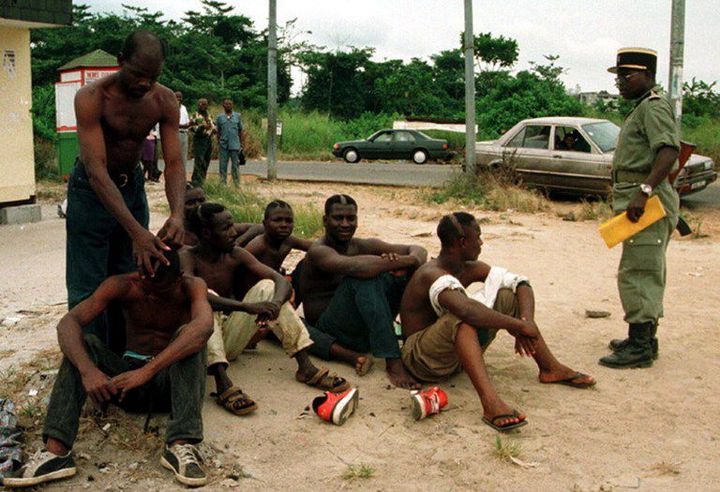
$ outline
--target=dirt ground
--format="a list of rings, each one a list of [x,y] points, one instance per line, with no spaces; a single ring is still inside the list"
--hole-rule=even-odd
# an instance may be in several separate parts
[[[720,431],[715,423],[715,409],[720,408],[720,344],[716,335],[720,316],[720,264],[720,219],[717,212],[694,210],[707,237],[672,240],[669,250],[665,317],[660,327],[660,357],[651,369],[618,371],[597,366],[597,359],[607,353],[607,340],[626,333],[616,287],[616,269],[621,249],[607,250],[596,232],[598,222],[565,222],[559,217],[580,206],[578,202],[554,203],[550,212],[535,214],[470,210],[483,220],[483,260],[529,276],[536,294],[538,323],[551,349],[566,364],[595,376],[599,384],[591,391],[539,384],[534,361],[514,356],[511,337],[501,334],[486,354],[491,375],[504,400],[527,413],[529,424],[515,434],[500,436],[481,422],[481,404],[465,374],[460,374],[441,385],[449,395],[450,407],[441,414],[417,423],[411,417],[409,392],[389,386],[381,360],[366,377],[357,378],[351,368],[333,362],[328,365],[359,388],[361,399],[357,413],[341,428],[322,422],[307,408],[318,392],[294,381],[294,365],[278,346],[266,341],[231,365],[229,375],[260,404],[252,416],[234,418],[207,397],[204,412],[206,454],[212,479],[206,490],[236,487],[249,490],[325,490],[348,489],[397,490],[717,490],[720,482]],[[0,227],[4,282],[0,304],[0,368],[3,384],[20,406],[21,420],[32,429],[27,434],[27,450],[36,449],[46,399],[59,358],[54,327],[64,310],[64,224],[47,205],[42,223]],[[105,416],[85,416],[75,451],[80,471],[75,478],[49,486],[48,490],[172,490],[179,488],[158,462],[165,416],[154,416],[148,435],[142,432],[145,416],[127,417],[116,409]],[[438,218],[453,207],[425,204],[414,190],[323,184],[254,184],[256,191],[267,197],[283,197],[292,203],[311,202],[319,208],[330,193],[346,192],[358,199],[360,218],[359,236],[379,236],[393,242],[422,244],[433,256],[440,249],[434,231]],[[147,189],[154,208],[150,227],[156,229],[162,224],[163,188],[154,184]],[[610,311],[610,318],[590,319],[584,314],[587,309]],[[516,463],[506,457],[513,452]]]

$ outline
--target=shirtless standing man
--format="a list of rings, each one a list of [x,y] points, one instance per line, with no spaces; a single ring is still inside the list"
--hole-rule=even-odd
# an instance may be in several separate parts
[[[198,244],[181,252],[184,271],[204,279],[210,289],[209,300],[215,312],[215,330],[208,343],[208,373],[214,376],[217,390],[216,400],[219,405],[238,416],[253,412],[257,407],[254,401],[231,381],[226,371],[228,364],[239,356],[260,326],[268,326],[279,339],[288,355],[296,360],[298,367],[295,377],[300,382],[332,392],[341,392],[349,388],[347,381],[313,365],[306,351],[313,344],[302,322],[289,302],[291,290],[290,284],[282,275],[261,263],[248,252],[234,244],[235,236],[232,216],[221,204],[204,203],[191,218],[192,230],[199,238]],[[246,290],[237,291],[234,286],[237,278],[252,278],[253,285]]]
[[[75,99],[80,154],[68,184],[66,284],[70,309],[90,296],[109,275],[134,271],[139,267],[149,275],[153,275],[153,259],[164,261],[163,252],[169,250],[169,245],[181,245],[183,240],[183,199],[185,184],[185,173],[181,159],[178,132],[179,113],[177,101],[172,91],[156,82],[165,60],[162,42],[149,31],[140,30],[128,35],[118,58],[120,71],[79,89]],[[165,162],[165,187],[171,213],[157,236],[148,231],[149,213],[139,159],[145,137],[159,121]],[[104,314],[86,327],[86,331],[95,334],[108,344],[108,317]],[[122,351],[122,340],[113,347]]]
[[[60,347],[64,355],[49,402],[43,431],[44,449],[36,454],[15,477],[5,477],[5,487],[26,487],[75,475],[77,471],[71,451],[77,436],[82,408],[88,395],[97,407],[111,402],[130,412],[172,412],[167,427],[166,443],[160,463],[173,471],[177,480],[183,484],[197,486],[207,483],[206,475],[199,463],[194,445],[203,440],[202,408],[205,386],[205,345],[212,332],[212,312],[207,300],[207,290],[204,280],[182,275],[177,251],[171,251],[166,254],[170,266],[158,263],[155,277],[142,277],[138,272],[114,276],[105,280],[91,296],[70,310],[60,321],[57,328]],[[93,334],[83,333],[83,329],[112,302],[119,303],[126,318],[127,350],[122,357],[109,350],[101,340]]]
[[[403,296],[400,311],[405,342],[402,349],[402,360],[410,372],[421,381],[438,382],[461,370],[467,373],[481,400],[484,412],[483,421],[498,431],[506,431],[527,424],[525,415],[511,408],[499,397],[488,375],[484,361],[484,352],[500,329],[505,329],[516,338],[515,350],[518,354],[532,356],[540,369],[539,378],[541,383],[556,383],[578,388],[587,388],[595,384],[595,379],[562,365],[549,350],[534,320],[534,295],[527,279],[477,260],[482,244],[480,228],[473,215],[463,212],[455,212],[442,218],[436,230],[442,244],[439,256],[420,267],[410,281]],[[465,288],[475,282],[485,282],[485,289],[474,299],[466,295]]]
[[[358,222],[356,201],[348,195],[332,195],[325,203],[323,221],[326,233],[310,247],[300,274],[299,286],[306,319],[313,328],[308,328],[316,345],[313,354],[328,359],[333,358],[352,361],[360,375],[366,362],[362,353],[371,352],[376,357],[386,359],[386,370],[392,383],[402,388],[416,388],[420,385],[405,369],[400,359],[400,351],[394,328],[394,320],[398,311],[403,291],[412,272],[427,260],[427,251],[420,246],[391,244],[375,238],[361,239],[354,237]]]

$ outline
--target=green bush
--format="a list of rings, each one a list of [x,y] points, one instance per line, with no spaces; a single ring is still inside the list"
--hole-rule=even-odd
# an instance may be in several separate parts
[[[59,180],[60,176],[57,162],[55,145],[53,141],[47,140],[36,136],[34,139],[34,156],[35,180]]]

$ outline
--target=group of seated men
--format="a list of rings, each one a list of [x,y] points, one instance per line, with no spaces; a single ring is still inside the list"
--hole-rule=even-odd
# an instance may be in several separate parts
[[[477,260],[483,243],[479,224],[470,213],[456,212],[444,216],[436,227],[441,249],[437,257],[427,262],[427,251],[421,246],[389,243],[378,238],[357,238],[358,206],[352,197],[338,193],[325,200],[323,236],[312,242],[293,235],[294,216],[290,204],[278,199],[267,204],[262,224],[237,224],[223,204],[207,203],[201,187],[186,191],[186,247],[165,253],[167,261],[156,263],[154,276],[143,272],[109,277],[93,295],[73,308],[58,323],[58,338],[64,357],[49,403],[43,433],[44,446],[15,477],[5,478],[5,486],[30,486],[76,474],[71,452],[86,396],[99,406],[113,403],[129,411],[170,412],[161,464],[172,471],[179,482],[194,487],[208,481],[195,446],[202,440],[202,411],[206,373],[215,377],[215,402],[237,416],[255,411],[258,404],[231,381],[227,366],[265,335],[274,337],[297,363],[296,381],[329,392],[342,392],[350,387],[349,381],[313,364],[310,356],[350,363],[360,377],[368,372],[376,359],[384,359],[389,380],[398,387],[417,390],[423,382],[438,382],[464,369],[481,399],[484,422],[502,432],[527,424],[526,416],[502,401],[489,378],[483,356],[498,330],[504,329],[515,338],[515,352],[532,357],[539,367],[539,381],[586,388],[596,384],[593,378],[562,365],[550,352],[535,321],[533,292],[528,279]],[[126,321],[126,351],[115,354],[94,335],[84,334],[82,328],[113,303],[121,305]],[[292,249],[307,251],[290,276],[283,275],[282,264]],[[465,290],[476,281],[485,285],[474,295]],[[399,313],[401,334],[394,328]]]

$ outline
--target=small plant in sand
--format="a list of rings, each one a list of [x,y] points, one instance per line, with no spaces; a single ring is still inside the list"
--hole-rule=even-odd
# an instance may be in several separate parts
[[[375,470],[372,466],[364,464],[358,465],[348,465],[345,471],[342,476],[343,479],[348,480],[362,479],[366,479],[370,478],[374,476]]]
[[[496,436],[494,448],[492,454],[501,461],[511,462],[513,458],[518,458],[522,450],[520,443],[510,440],[503,440],[500,436]]]
[[[605,200],[589,201],[583,200],[580,211],[577,215],[579,221],[587,221],[598,220],[603,221],[613,217],[613,212],[611,206]]]

